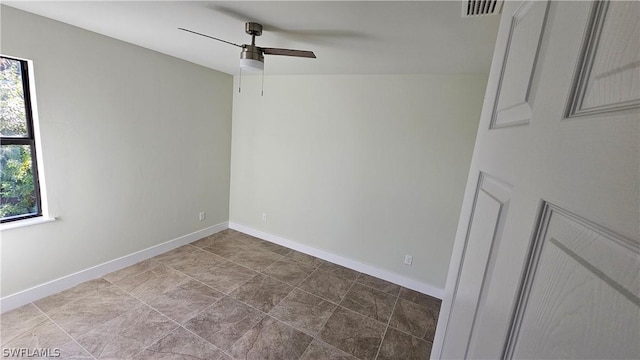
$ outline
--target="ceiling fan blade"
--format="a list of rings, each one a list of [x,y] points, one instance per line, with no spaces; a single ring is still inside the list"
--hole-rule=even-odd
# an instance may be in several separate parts
[[[204,34],[190,30],[183,28],[179,28],[177,29],[181,30],[195,34],[212,39],[222,42],[232,45],[242,48],[244,46],[227,41],[217,38]]]
[[[277,55],[288,56],[299,57],[312,58],[316,58],[315,54],[311,51],[297,50],[288,49],[274,48],[261,48],[261,49],[265,55]]]

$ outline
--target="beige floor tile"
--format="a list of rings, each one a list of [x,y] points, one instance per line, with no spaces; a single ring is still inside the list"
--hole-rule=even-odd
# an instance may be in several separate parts
[[[298,285],[308,277],[316,268],[293,260],[289,258],[285,257],[263,270],[263,273],[294,286]]]
[[[257,274],[257,272],[234,263],[230,261],[226,262],[211,268],[210,272],[198,274],[194,274],[194,278],[219,291],[228,294]]]
[[[145,305],[141,304],[135,308],[103,324],[98,324],[89,332],[76,338],[78,343],[90,352],[96,359],[123,359],[130,358],[178,327],[176,323],[158,312]]]
[[[44,321],[15,337],[2,346],[6,348],[53,348],[64,344],[72,340],[67,334],[50,320],[46,318]]]
[[[435,298],[425,294],[423,294],[413,290],[405,288],[402,288],[400,291],[399,297],[403,299],[408,300],[417,304],[423,306],[430,308],[439,312],[441,303],[441,300]]]
[[[235,359],[299,359],[306,349],[312,340],[312,337],[281,322],[271,317],[267,316],[260,321],[257,325],[245,333],[228,351]]]
[[[166,291],[174,288],[189,281],[189,277],[169,267],[156,262],[155,265],[146,271],[137,273],[133,273],[128,276],[114,282],[114,284],[126,291],[135,297],[145,301],[147,301],[160,294]]]
[[[191,253],[199,249],[191,244],[187,244],[172,250],[156,256],[151,259],[169,266],[171,266],[172,261],[179,261],[186,257]]]
[[[0,315],[0,336],[1,345],[3,345],[24,333],[38,326],[47,321],[47,317],[37,308],[32,304],[28,304],[4,313]]]
[[[262,250],[258,248],[252,248],[245,251],[240,251],[228,256],[229,259],[241,265],[256,271],[261,271],[265,269],[276,262],[280,260],[283,256],[272,252],[267,250]]]
[[[114,272],[108,274],[102,277],[106,280],[114,284],[118,285],[119,283],[126,282],[129,278],[134,277],[140,274],[150,270],[158,266],[156,262],[150,259],[143,261]]]
[[[193,332],[199,336],[223,350],[227,349],[241,337],[246,332],[258,323],[266,315],[263,313],[237,301],[229,297],[225,297],[211,307],[190,320],[185,324],[185,328]]]
[[[431,343],[407,334],[401,332],[392,328],[389,328],[382,343],[377,360],[395,360],[399,359],[408,360],[426,360],[430,359]]]
[[[390,321],[389,326],[408,333],[420,338],[433,341],[438,315],[436,311],[430,308],[416,304],[407,300],[399,299],[397,303]]]
[[[258,248],[270,251],[279,255],[286,255],[292,250],[283,246],[273,243],[267,241],[261,240],[262,242],[258,244]]]
[[[88,296],[97,294],[100,289],[103,289],[112,285],[111,283],[102,278],[95,279],[85,282],[66,290],[37,301],[33,303],[45,313],[55,310],[71,302]]]
[[[193,277],[197,276],[197,275],[209,273],[214,266],[224,263],[226,259],[199,248],[192,247],[193,251],[185,252],[179,257],[164,259],[159,260],[171,268],[172,268]]]
[[[339,303],[344,297],[350,288],[354,281],[338,276],[333,273],[319,269],[317,269],[305,280],[298,286],[304,290],[337,303]]]
[[[316,336],[338,305],[321,298],[298,289],[294,289],[285,299],[270,312],[270,315],[312,336]]]
[[[287,284],[262,274],[258,274],[253,278],[242,285],[231,293],[231,296],[240,301],[266,313],[279,303],[294,289]]]
[[[211,235],[191,243],[191,245],[201,248],[211,245],[222,239],[232,239],[238,232],[231,229],[227,229]]]
[[[342,306],[357,312],[368,317],[386,324],[391,316],[397,298],[391,295],[366,286],[359,283],[355,283],[346,295],[340,304]]]
[[[253,245],[250,245],[245,242],[236,239],[231,237],[227,237],[225,238],[221,238],[214,241],[210,242],[210,244],[202,247],[202,249],[210,252],[225,258],[228,258],[239,253],[254,251],[257,248]]]
[[[374,360],[384,334],[385,325],[350,310],[338,307],[330,318],[318,337],[327,343],[363,360]]]
[[[178,323],[182,324],[194,316],[225,296],[224,294],[195,280],[191,280],[165,292],[147,301],[147,304]]]
[[[334,264],[328,262],[324,262],[319,266],[319,270],[327,271],[339,277],[349,280],[354,280],[358,277],[360,273],[351,269],[345,267],[340,265]]]
[[[303,355],[300,360],[358,360],[358,359],[336,348],[317,339],[314,339],[307,349]]]
[[[318,268],[321,264],[325,263],[325,261],[309,255],[294,250],[289,253],[286,256],[291,259],[304,264],[307,265],[311,266],[314,268]]]
[[[214,346],[197,336],[181,327],[159,340],[139,354],[133,359],[138,360],[184,360],[188,359],[209,360],[225,360],[230,359]]]
[[[96,325],[104,323],[132,309],[141,304],[140,301],[113,285],[100,289],[96,293],[71,302],[57,309],[53,310],[48,314],[52,320],[66,331],[74,338],[86,333],[96,327]]]
[[[397,296],[400,290],[400,286],[384,280],[376,278],[372,276],[365,274],[361,273],[357,280],[357,282],[375,289],[389,294],[395,296]]]

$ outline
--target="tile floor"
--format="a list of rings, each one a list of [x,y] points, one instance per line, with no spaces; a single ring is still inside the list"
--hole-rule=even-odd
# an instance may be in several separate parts
[[[343,360],[428,359],[440,305],[439,300],[396,285],[232,230],[226,230],[206,238],[11,311],[1,315],[1,342],[5,358],[7,349],[50,349],[52,356],[58,348],[62,359],[265,359],[286,360],[338,359]]]

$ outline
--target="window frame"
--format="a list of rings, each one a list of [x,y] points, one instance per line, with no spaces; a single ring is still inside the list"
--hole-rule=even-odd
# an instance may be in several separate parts
[[[30,75],[31,65],[30,61],[0,54],[0,57],[19,62],[20,66],[24,100],[27,133],[27,137],[5,137],[0,134],[0,144],[5,145],[25,145],[30,147],[31,151],[31,168],[32,173],[36,200],[37,212],[26,214],[10,216],[4,218],[0,218],[0,224],[5,224],[21,220],[35,218],[43,216],[43,209],[39,170],[37,158],[37,148],[36,133],[34,123]]]

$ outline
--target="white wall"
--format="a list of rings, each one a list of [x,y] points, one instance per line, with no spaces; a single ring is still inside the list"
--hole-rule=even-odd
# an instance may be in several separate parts
[[[242,92],[234,91],[233,112],[230,221],[307,245],[442,289],[445,282],[486,83],[486,75],[322,76],[266,76],[264,97],[260,96],[260,76],[242,77]],[[411,268],[403,265],[404,254],[413,254],[414,262]],[[262,221],[262,212],[267,213],[267,222]]]
[[[60,219],[51,223],[3,231],[1,241],[2,297],[228,220],[232,90],[232,77],[203,67],[48,19],[3,6],[1,10],[1,35],[0,50],[2,54],[30,59],[34,62],[45,171],[51,212]],[[206,210],[207,218],[202,223],[197,219],[199,210]]]

